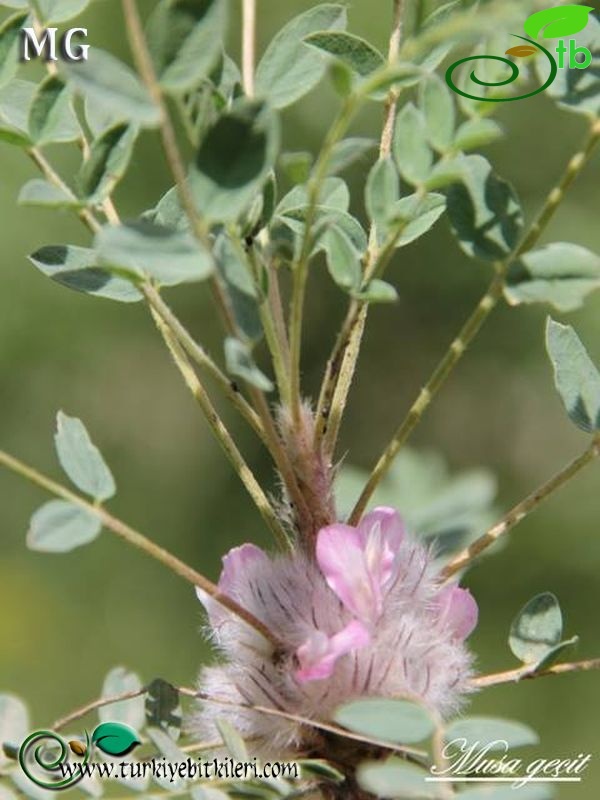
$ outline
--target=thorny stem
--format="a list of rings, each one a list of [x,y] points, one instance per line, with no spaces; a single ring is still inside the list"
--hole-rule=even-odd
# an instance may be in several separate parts
[[[567,191],[586,165],[600,139],[600,120],[594,120],[581,150],[571,158],[558,184],[549,194],[540,212],[529,228],[523,240],[512,255],[496,265],[496,273],[488,289],[467,321],[442,358],[383,453],[374,468],[350,518],[355,523],[360,519],[380,481],[387,472],[399,450],[404,445],[437,394],[501,298],[505,285],[508,269],[514,260],[534,246],[564,198]]]
[[[571,461],[568,465],[512,509],[495,525],[456,556],[443,570],[441,574],[443,579],[448,579],[467,566],[484,551],[523,520],[557,490],[561,488],[573,478],[585,467],[596,459],[600,454],[600,436],[596,436],[588,448],[578,457]]]
[[[198,379],[183,349],[168,326],[157,313],[153,311],[155,321],[184,380],[201,408],[210,426],[224,451],[251,497],[267,526],[274,536],[277,542],[285,549],[289,549],[290,543],[286,533],[276,513],[257,480],[244,459],[229,432],[216,412],[206,391]]]
[[[318,403],[315,442],[318,446],[321,437],[325,435],[325,450],[328,454],[333,455],[341,423],[358,358],[368,310],[368,304],[352,299],[336,345],[328,362]],[[379,148],[379,156],[382,160],[390,155],[393,140],[394,124],[399,93],[397,89],[392,88],[387,95],[384,110],[384,119]],[[393,22],[388,51],[388,64],[393,65],[398,57],[402,32],[403,0],[394,0]],[[368,248],[365,258],[364,283],[371,278],[379,259],[379,249],[376,229],[374,223],[370,227]]]
[[[572,672],[588,671],[600,669],[600,658],[577,661],[576,662],[560,663],[538,671],[532,671],[531,666],[524,666],[498,673],[480,676],[475,678],[471,681],[471,685],[481,689],[512,682],[516,683],[522,680],[534,679],[540,677],[562,674]]]
[[[178,146],[175,130],[160,86],[158,81],[147,45],[135,0],[122,0],[123,10],[129,42],[139,72],[160,114],[160,129],[165,155],[175,182],[181,204],[190,222],[194,234],[207,251],[212,251],[208,227],[199,214],[187,180],[186,168]],[[235,321],[217,278],[213,276],[212,281],[213,294],[228,331],[235,331]]]
[[[254,96],[254,74],[255,52],[256,22],[256,0],[242,0],[242,78],[244,91],[248,97]]]
[[[229,597],[221,593],[217,586],[203,575],[151,540],[121,520],[115,517],[102,506],[91,502],[53,480],[2,450],[0,450],[0,464],[48,492],[86,511],[99,519],[103,526],[134,547],[140,550],[169,568],[173,572],[183,578],[191,584],[202,589],[214,600],[226,608],[262,635],[275,646],[280,645],[276,638],[263,623]]]

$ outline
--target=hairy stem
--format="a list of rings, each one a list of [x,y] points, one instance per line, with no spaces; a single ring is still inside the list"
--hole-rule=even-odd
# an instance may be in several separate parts
[[[256,0],[242,0],[242,79],[244,91],[248,97],[254,96],[254,74],[255,52],[256,24]]]
[[[481,689],[512,682],[514,683],[524,680],[534,679],[536,678],[573,672],[588,671],[600,669],[600,658],[577,661],[576,662],[560,663],[538,671],[532,671],[531,666],[524,666],[502,672],[480,676],[473,679],[470,683],[475,687]]]
[[[229,597],[221,593],[217,586],[203,575],[145,536],[108,512],[103,506],[93,503],[51,479],[4,451],[0,450],[0,464],[48,492],[76,506],[97,517],[106,528],[128,543],[161,563],[193,585],[202,589],[214,600],[236,615],[275,645],[280,644],[263,623]]]
[[[573,478],[585,467],[596,459],[600,454],[600,436],[596,436],[588,448],[564,468],[512,509],[495,525],[456,556],[444,569],[441,574],[444,579],[450,578],[470,564],[475,558],[518,524],[555,492],[566,484]]]
[[[283,527],[276,513],[261,487],[244,459],[227,429],[214,408],[207,393],[197,377],[181,345],[159,315],[154,311],[155,321],[160,330],[172,356],[186,383],[201,408],[211,428],[222,448],[251,497],[267,526],[281,546],[286,549],[290,546],[289,540]]]
[[[600,138],[600,120],[594,120],[581,150],[571,158],[558,184],[550,191],[540,212],[530,226],[521,243],[506,260],[496,265],[496,273],[488,289],[467,321],[444,355],[397,430],[388,446],[378,460],[352,513],[351,520],[355,523],[360,519],[380,481],[387,472],[399,450],[406,442],[448,377],[453,371],[502,296],[509,267],[515,259],[533,247],[537,242],[573,183],[588,162]]]

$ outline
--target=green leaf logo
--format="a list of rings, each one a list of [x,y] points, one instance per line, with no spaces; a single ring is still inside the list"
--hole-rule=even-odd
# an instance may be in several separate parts
[[[113,756],[123,756],[128,754],[133,748],[141,743],[135,730],[126,724],[118,722],[109,722],[98,725],[95,729],[92,736],[92,741],[103,753]]]
[[[570,36],[582,31],[588,25],[588,16],[593,7],[576,4],[567,4],[537,12],[529,16],[524,25],[525,32],[532,38],[536,38],[541,35],[545,38],[556,38]]]

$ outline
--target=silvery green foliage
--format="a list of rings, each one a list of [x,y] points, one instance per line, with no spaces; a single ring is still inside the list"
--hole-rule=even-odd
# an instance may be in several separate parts
[[[17,202],[53,213],[75,212],[91,229],[86,245],[50,242],[28,256],[32,264],[55,283],[85,294],[124,303],[142,302],[151,290],[210,282],[222,296],[231,328],[224,339],[221,359],[232,394],[273,391],[277,378],[262,363],[257,344],[274,336],[263,320],[273,298],[272,274],[296,277],[304,260],[312,282],[329,280],[350,304],[396,303],[402,278],[389,264],[398,248],[410,248],[436,226],[445,226],[474,268],[506,274],[500,292],[510,306],[542,303],[563,314],[579,308],[600,285],[600,256],[579,244],[559,241],[523,250],[524,214],[515,188],[480,151],[504,135],[492,113],[519,88],[503,84],[502,65],[487,59],[476,74],[486,84],[479,101],[452,94],[444,80],[444,62],[456,43],[474,55],[501,52],[507,36],[536,4],[491,2],[471,13],[471,3],[443,2],[424,19],[405,3],[405,45],[391,66],[380,49],[352,29],[346,3],[319,3],[284,24],[257,59],[253,97],[245,90],[237,55],[226,53],[233,5],[221,0],[160,0],[145,21],[149,61],[157,83],[152,88],[127,59],[93,46],[88,60],[33,77],[18,61],[18,31],[36,15],[40,25],[71,24],[91,0],[3,0],[7,12],[0,23],[0,141],[43,161],[60,145],[77,154],[78,168],[63,178],[48,169],[24,183]],[[289,754],[291,744],[306,744],[304,717],[340,726],[335,741],[349,731],[359,762],[377,746],[429,745],[437,726],[443,742],[458,737],[480,742],[504,739],[513,747],[534,744],[538,735],[522,722],[486,717],[451,717],[470,688],[471,657],[462,641],[457,645],[443,615],[432,614],[438,571],[492,523],[496,484],[483,468],[452,475],[439,455],[404,449],[374,496],[373,506],[399,506],[411,535],[404,578],[413,578],[412,597],[410,583],[394,586],[387,618],[372,639],[390,657],[388,674],[370,650],[357,650],[323,691],[293,681],[306,631],[321,613],[328,634],[348,615],[305,553],[263,559],[236,582],[237,598],[293,640],[294,647],[266,659],[262,641],[237,618],[223,618],[210,632],[228,660],[203,671],[199,689],[238,704],[226,710],[206,698],[195,724],[235,759],[246,758],[256,738]],[[59,411],[55,441],[59,463],[72,486],[33,513],[26,542],[32,550],[65,553],[98,537],[116,487],[112,472],[82,422]],[[188,740],[180,691],[160,677],[144,685],[137,675],[119,666],[109,672],[101,691],[100,722],[120,720],[136,728],[154,755],[180,762]],[[161,127],[165,114],[152,91],[177,112],[185,185],[167,186],[125,221],[116,218],[114,191],[127,180],[141,138]],[[368,476],[345,463],[338,471],[334,498],[332,453],[305,453],[316,423],[307,404],[301,413],[309,420],[294,440],[283,411],[278,435],[309,503],[346,520]],[[600,373],[572,327],[549,319],[546,340],[558,394],[570,419],[587,435],[600,431]],[[527,675],[547,669],[577,638],[563,639],[561,609],[548,591],[529,600],[512,624],[508,644]],[[280,781],[211,786],[155,781],[162,792],[188,793],[195,800],[220,800],[243,796],[272,800],[325,784],[334,798],[348,797],[347,774],[327,761],[328,752],[302,760],[302,786]],[[345,123],[319,151],[291,150],[282,135],[281,114],[327,82],[334,88]],[[600,24],[594,15],[576,41],[591,48],[595,62],[588,71],[564,69],[548,93],[562,109],[597,118],[600,110]],[[352,784],[381,797],[436,796],[423,768],[392,755],[360,764]],[[48,796],[23,780],[13,758],[31,723],[22,700],[0,694],[0,768],[9,774],[15,789],[0,787],[0,800],[13,800],[17,791],[39,800]],[[378,141],[350,130],[351,115],[367,104],[382,103],[392,90],[398,101],[390,147],[378,153]],[[399,620],[412,644],[413,664],[394,649]],[[284,491],[278,500],[284,522],[297,535],[295,509]],[[129,780],[127,788],[144,793],[156,790],[147,780]],[[294,719],[262,715],[252,705],[293,713]],[[352,196],[348,170],[363,176],[361,189]],[[541,786],[518,797],[545,800],[549,791]],[[451,687],[445,661],[453,662],[458,678]],[[478,789],[459,791],[458,798],[479,798]],[[521,68],[519,87],[536,71]],[[96,797],[102,787],[82,784],[82,789]],[[505,800],[502,788],[484,796]],[[409,686],[410,699],[392,696]],[[137,696],[111,702],[125,691]]]

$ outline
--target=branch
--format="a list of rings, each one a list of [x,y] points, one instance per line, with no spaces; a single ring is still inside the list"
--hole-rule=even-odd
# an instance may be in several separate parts
[[[104,507],[91,502],[32,468],[4,451],[0,450],[0,464],[48,492],[84,510],[99,519],[106,528],[128,543],[161,563],[194,586],[199,587],[213,599],[256,630],[275,646],[279,646],[279,642],[264,624],[244,608],[226,595],[221,593],[218,587],[203,575],[145,536],[108,512]]]
[[[504,288],[508,269],[514,260],[534,246],[545,229],[571,186],[588,162],[600,139],[600,120],[595,119],[592,123],[581,150],[571,158],[558,184],[550,191],[540,212],[530,226],[521,243],[505,261],[496,263],[496,273],[486,292],[469,318],[442,358],[383,453],[374,468],[350,518],[354,524],[360,519],[380,481],[384,477],[400,449],[404,445],[430,405],[501,298]]]
[[[480,676],[471,680],[471,685],[476,688],[480,689],[512,682],[516,683],[522,680],[526,680],[553,675],[557,675],[570,672],[576,672],[600,669],[600,658],[592,659],[575,662],[557,664],[539,671],[532,671],[530,666],[519,667],[508,671]]]
[[[600,455],[600,436],[596,436],[589,447],[578,457],[571,462],[562,470],[518,504],[505,515],[503,519],[467,547],[444,568],[441,574],[443,579],[447,580],[470,564],[473,560],[532,512],[557,490],[561,488],[573,478],[585,467]]]
[[[290,543],[285,531],[277,515],[258,482],[240,452],[230,434],[218,415],[212,404],[208,395],[198,379],[185,353],[173,334],[161,317],[154,311],[155,321],[175,362],[187,385],[200,406],[212,430],[225,453],[255,504],[267,526],[283,549],[289,549]]]
[[[254,73],[255,51],[256,21],[256,0],[242,0],[242,73],[243,87],[246,95],[251,98],[254,94]]]

